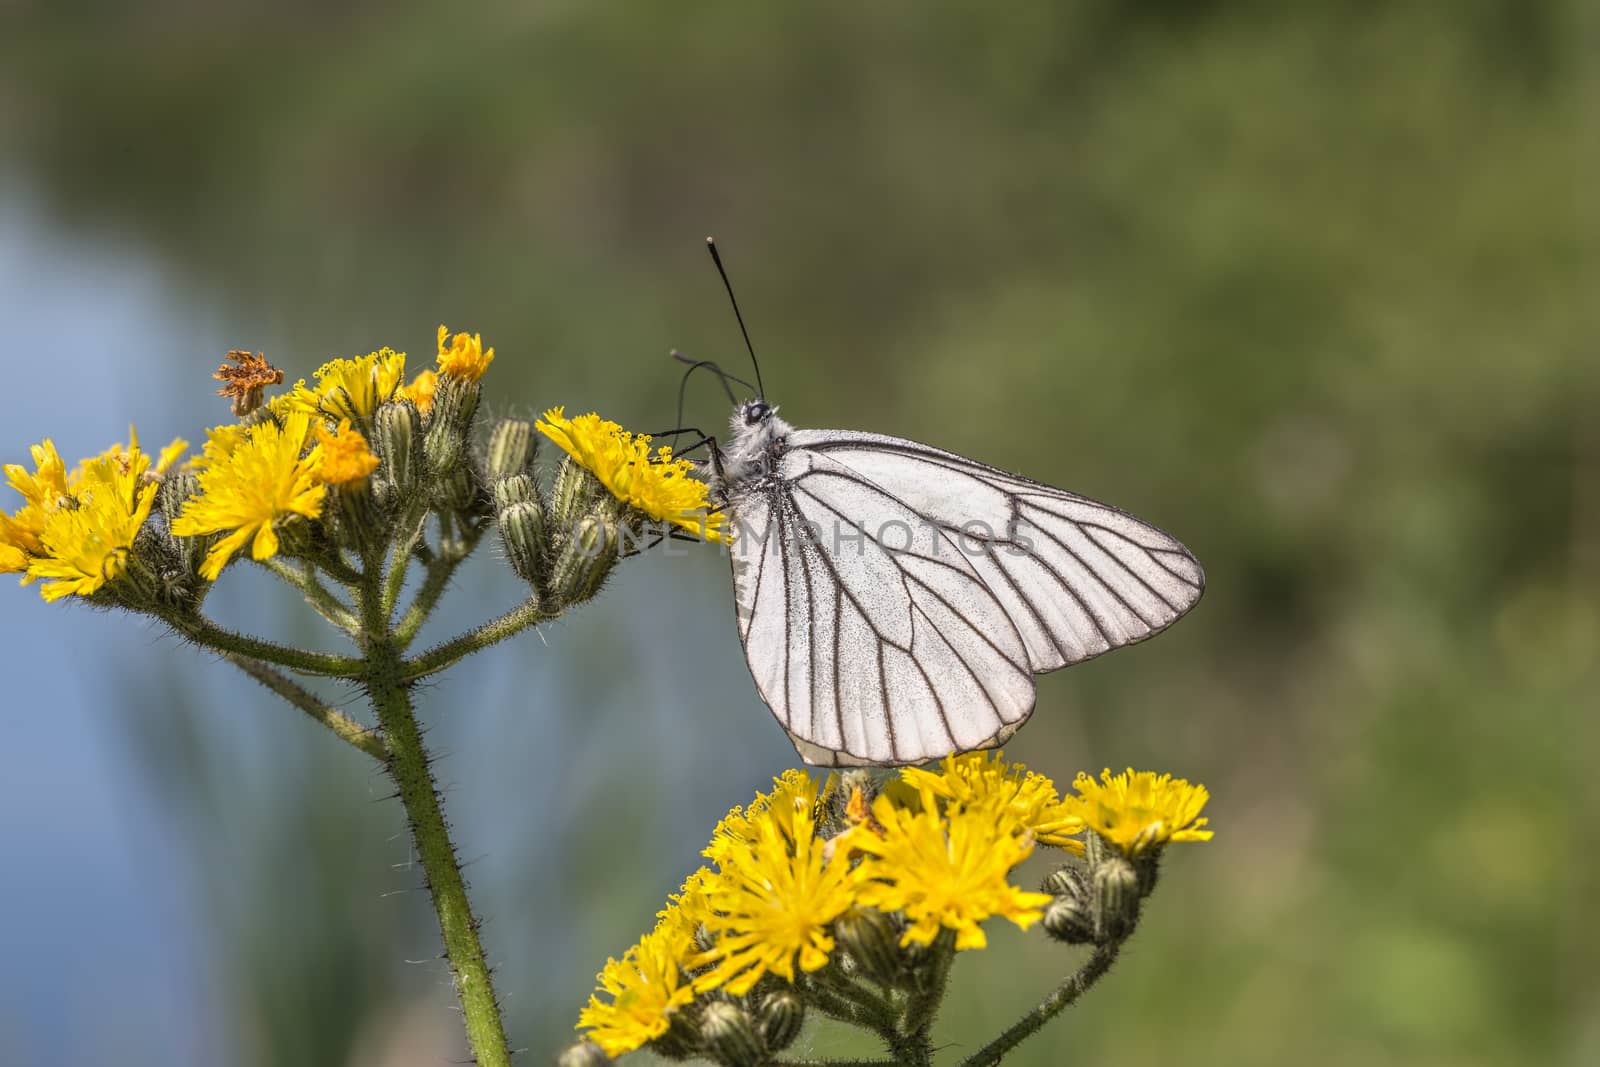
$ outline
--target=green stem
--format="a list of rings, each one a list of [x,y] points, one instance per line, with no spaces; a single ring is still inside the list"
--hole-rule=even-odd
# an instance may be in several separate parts
[[[295,706],[348,743],[381,762],[387,759],[388,751],[381,734],[364,726],[338,710],[318,700],[316,696],[277,670],[258,661],[228,652],[224,657],[269,689]]]
[[[447,668],[466,656],[504,640],[541,621],[557,617],[560,612],[546,613],[535,596],[503,615],[479,627],[441,644],[402,664],[402,681],[412,682]]]
[[[369,561],[369,578],[361,588],[362,621],[367,629],[368,653],[364,678],[389,749],[388,769],[408,817],[428,890],[433,900],[473,1056],[479,1067],[510,1067],[510,1054],[499,1007],[464,881],[442,809],[403,671],[405,666],[388,632],[375,561]]]
[[[922,985],[911,997],[905,1014],[903,1028],[904,1044],[896,1048],[897,1053],[907,1054],[913,1063],[926,1064],[931,1062],[931,1046],[929,1036],[939,1007],[946,993],[955,951],[954,931],[943,930],[931,948],[934,957],[922,978]]]
[[[158,615],[179,633],[198,644],[218,652],[236,654],[308,674],[355,679],[362,677],[365,665],[361,659],[294,648],[228,630],[197,614],[167,612]]]
[[[803,1060],[781,1059],[771,1061],[771,1067],[900,1067],[899,1061],[882,1059],[833,1059]]]
[[[354,613],[333,594],[317,577],[313,565],[306,562],[298,569],[280,557],[273,557],[262,562],[263,566],[302,592],[306,600],[326,621],[353,636],[360,634],[360,624]]]
[[[353,568],[346,563],[337,549],[330,549],[316,558],[316,563],[338,582],[352,588],[358,588],[364,579],[363,572]]]
[[[402,519],[399,528],[404,534],[396,541],[390,556],[388,571],[384,582],[382,598],[382,608],[385,618],[391,618],[404,584],[411,556],[425,533],[428,513],[425,497],[413,503]]]
[[[1068,978],[1036,1007],[1004,1032],[977,1052],[961,1061],[960,1067],[988,1067],[1001,1061],[1002,1057],[1073,1003],[1099,979],[1107,973],[1118,956],[1123,941],[1115,940],[1099,946],[1081,969]]]

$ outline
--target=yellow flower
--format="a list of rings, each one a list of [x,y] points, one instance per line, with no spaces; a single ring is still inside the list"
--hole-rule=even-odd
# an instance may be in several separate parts
[[[1053,782],[1047,777],[1028,771],[1023,764],[1008,764],[1001,753],[975,752],[945,757],[936,772],[913,767],[901,770],[901,779],[915,790],[928,790],[941,799],[958,804],[968,811],[989,810],[1013,833],[1031,832],[1040,843],[1082,854],[1085,846],[1075,837],[1084,831],[1084,822],[1073,801],[1062,801]]]
[[[26,570],[28,557],[44,552],[40,540],[48,515],[69,497],[65,466],[52,440],[48,439],[30,449],[36,471],[31,473],[21,464],[6,464],[7,482],[24,498],[24,505],[11,515],[0,514],[0,543],[6,550],[0,557],[0,572],[20,572]]]
[[[653,518],[671,522],[710,541],[725,542],[731,538],[723,511],[710,512],[707,484],[693,476],[694,463],[672,457],[670,448],[662,447],[651,457],[648,435],[635,435],[593,413],[566,419],[563,406],[548,410],[535,426],[595,476],[613,496],[635,510]]]
[[[0,571],[25,572],[24,583],[43,580],[40,593],[49,602],[70,595],[90,596],[123,572],[135,538],[151,512],[158,486],[143,477],[152,469],[152,458],[140,449],[136,432],[130,429],[129,446],[115,445],[100,455],[83,462],[68,476],[53,444],[48,441],[32,449],[37,473],[31,474],[16,464],[7,468],[10,483],[24,495],[25,503],[15,516],[0,516]],[[178,439],[161,451],[153,467],[162,474],[188,445]]]
[[[437,361],[439,373],[452,377],[475,381],[481,378],[495,358],[494,348],[483,349],[480,335],[472,335],[462,332],[450,337],[446,325],[440,325],[438,329],[438,352]]]
[[[665,1033],[676,1010],[692,1002],[694,992],[684,980],[680,968],[691,943],[673,930],[659,929],[646,936],[619,959],[610,959],[597,977],[599,987],[580,1014],[577,1029],[590,1031],[588,1036],[612,1058],[634,1050]],[[599,994],[609,997],[603,1002]]]
[[[1209,820],[1198,815],[1210,797],[1206,788],[1165,774],[1159,776],[1152,772],[1136,772],[1131,769],[1115,776],[1106,768],[1099,781],[1081,772],[1074,783],[1079,810],[1088,827],[1129,857],[1171,841],[1203,841],[1211,839],[1214,832],[1204,828]]]
[[[314,429],[322,454],[321,479],[329,485],[341,485],[364,480],[376,469],[381,460],[371,451],[364,436],[352,428],[349,419],[343,419],[332,433],[320,421]]]
[[[1051,899],[1047,894],[1025,892],[1009,884],[1007,874],[1030,854],[1034,845],[1028,835],[1016,836],[987,810],[969,811],[954,803],[941,815],[935,793],[923,788],[918,806],[900,806],[883,794],[874,800],[873,813],[882,829],[881,835],[859,826],[849,831],[849,847],[866,855],[857,875],[864,880],[856,892],[857,902],[886,912],[902,910],[910,924],[901,939],[902,945],[932,943],[942,927],[954,930],[957,950],[985,947],[987,939],[979,923],[993,916],[1002,916],[1024,929],[1040,918]]]
[[[709,916],[709,906],[707,898],[707,888],[716,875],[710,868],[702,867],[687,878],[679,893],[671,897],[666,907],[657,914],[656,931],[668,930],[692,943],[701,927]]]
[[[261,561],[278,553],[277,523],[299,517],[312,520],[320,516],[327,489],[321,478],[321,445],[315,446],[305,456],[300,453],[309,432],[311,415],[300,413],[288,416],[282,427],[271,421],[248,427],[244,440],[225,455],[219,455],[199,473],[199,495],[190,498],[170,527],[176,536],[198,536],[230,531],[211,548],[200,571],[211,582],[246,543],[253,540],[252,557]]]
[[[432,368],[421,370],[409,383],[398,390],[397,397],[410,400],[421,413],[425,414],[431,411],[438,381],[438,375]]]
[[[302,378],[291,392],[269,402],[268,409],[281,418],[291,413],[321,414],[333,420],[349,419],[358,422],[370,418],[378,406],[394,397],[404,378],[406,354],[385,348],[361,357],[335,359],[325,364],[316,372],[317,384],[315,388],[308,388]]]
[[[703,855],[719,863],[725,851],[738,843],[750,844],[758,839],[760,825],[766,820],[774,820],[793,837],[792,825],[800,815],[814,816],[818,800],[818,787],[815,779],[801,769],[789,769],[773,780],[774,789],[770,795],[758,793],[748,806],[734,808],[719,822]]]
[[[713,945],[701,959],[713,968],[694,982],[697,992],[721,987],[735,995],[744,995],[768,972],[794,982],[797,967],[808,972],[824,967],[835,945],[828,926],[851,906],[853,877],[848,854],[830,849],[817,833],[814,805],[769,804],[734,836],[726,837],[719,858],[719,873],[704,885],[707,914],[702,921]]]

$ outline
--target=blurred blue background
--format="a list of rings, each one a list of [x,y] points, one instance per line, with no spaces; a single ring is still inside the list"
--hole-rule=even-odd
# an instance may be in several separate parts
[[[0,449],[10,463],[47,435],[73,460],[138,430],[152,444],[226,419],[209,374],[229,347],[260,349],[293,377],[387,343],[428,361],[438,323],[481,332],[501,353],[487,381],[492,412],[528,415],[557,402],[647,428],[671,422],[677,379],[667,348],[739,362],[739,341],[700,239],[715,232],[729,257],[773,397],[799,425],[863,427],[915,437],[1114,502],[1173,530],[1206,562],[1211,588],[1196,614],[1159,640],[1041,680],[1038,715],[1008,751],[1058,779],[1107,765],[1165,769],[1211,786],[1216,841],[1175,851],[1150,915],[1117,974],[1013,1062],[1433,1064],[1591,1063],[1600,1058],[1595,684],[1600,632],[1600,364],[1595,353],[1596,16],[1572,2],[1204,3],[681,5],[50,5],[22,0],[0,12]],[[6,689],[0,704],[0,1064],[401,1066],[464,1056],[451,990],[398,807],[372,767],[234,673],[140,621],[39,601],[25,589],[0,597]],[[425,692],[423,706],[515,1039],[538,1064],[565,1040],[595,970],[646,927],[720,815],[794,760],[754,693],[734,637],[726,563],[712,550],[630,562],[598,604],[470,662]],[[997,931],[991,950],[964,959],[938,1037],[956,1055],[1005,1025],[1073,963],[1041,939]],[[320,640],[312,614],[248,568],[235,569],[212,600],[218,616],[287,639]],[[505,607],[516,593],[491,549],[468,568],[433,629],[442,636]],[[714,426],[726,407],[709,384],[694,393],[690,420]],[[818,1056],[854,1049],[836,1033],[806,1039]]]

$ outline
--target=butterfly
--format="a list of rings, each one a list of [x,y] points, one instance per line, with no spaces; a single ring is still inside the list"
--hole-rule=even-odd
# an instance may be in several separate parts
[[[869,432],[794,429],[766,402],[757,365],[755,398],[736,403],[725,448],[711,441],[711,495],[728,513],[738,634],[757,689],[806,762],[826,766],[915,764],[1005,743],[1032,714],[1036,676],[1154,636],[1196,605],[1206,585],[1202,566],[1182,544],[1161,530],[1114,507],[914,441]]]

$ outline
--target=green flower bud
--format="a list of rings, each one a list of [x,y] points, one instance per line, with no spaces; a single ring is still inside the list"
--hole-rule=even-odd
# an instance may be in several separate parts
[[[620,533],[614,525],[594,516],[585,516],[564,540],[551,569],[549,587],[561,607],[570,606],[591,598],[599,589],[617,561]]]
[[[158,492],[157,504],[169,523],[181,513],[184,503],[199,493],[198,477],[193,472],[176,472],[166,475]],[[208,535],[180,537],[168,534],[178,568],[188,581],[198,578],[201,566],[215,537]]]
[[[498,512],[498,524],[507,556],[513,571],[540,592],[545,592],[548,562],[546,533],[543,512],[537,500],[514,503]]]
[[[765,1060],[765,1050],[762,1038],[749,1012],[737,1003],[726,1001],[715,1001],[705,1006],[700,1022],[702,1047],[709,1056],[724,1067],[758,1067]]]
[[[879,985],[890,986],[897,984],[903,973],[904,957],[899,943],[901,932],[892,919],[874,908],[855,908],[843,914],[835,921],[834,932],[838,942],[862,976]]]
[[[1046,909],[1042,924],[1050,937],[1068,944],[1085,944],[1094,941],[1094,917],[1084,897],[1077,894],[1056,896]]]
[[[441,375],[437,383],[425,441],[426,454],[430,466],[436,475],[448,474],[464,461],[481,392],[478,381]]]
[[[199,494],[199,479],[195,473],[188,471],[177,471],[168,473],[162,477],[157,496],[157,508],[170,519],[178,514],[187,500]]]
[[[408,500],[421,483],[424,468],[422,416],[412,401],[404,399],[383,404],[375,414],[375,439],[376,451],[382,462],[381,473],[392,494],[399,500]]]
[[[1131,932],[1139,914],[1140,895],[1138,890],[1139,876],[1132,863],[1120,854],[1109,858],[1093,870],[1093,884],[1095,941],[1102,943],[1121,938]]]
[[[540,505],[542,510],[543,502],[537,484],[532,476],[525,473],[498,479],[494,484],[494,497],[496,511],[502,511],[516,504],[533,502]]]
[[[555,524],[562,529],[568,529],[593,510],[593,505],[605,492],[604,488],[594,475],[571,458],[566,456],[559,468],[551,496],[550,514]]]
[[[669,1060],[686,1060],[700,1056],[701,1033],[699,1028],[700,1008],[699,1003],[692,1003],[669,1013],[669,1028],[647,1046],[650,1051]]]
[[[346,485],[331,487],[325,507],[324,518],[328,525],[330,537],[336,545],[361,551],[381,544],[387,531],[384,510],[377,500],[371,479],[363,479]]]
[[[600,1047],[593,1042],[585,1040],[570,1046],[561,1052],[557,1060],[557,1067],[603,1067],[610,1063],[610,1059]]]
[[[434,487],[434,502],[439,509],[469,516],[485,513],[490,505],[488,495],[483,492],[478,476],[471,463],[461,462],[447,472],[438,475]]]
[[[793,989],[780,989],[766,995],[761,1001],[758,1011],[762,1034],[767,1049],[774,1052],[783,1050],[793,1043],[803,1026],[805,1007],[803,999]]]
[[[1088,891],[1088,881],[1080,869],[1074,866],[1067,865],[1059,868],[1046,877],[1040,890],[1053,896],[1071,896],[1081,900],[1087,899]]]
[[[507,418],[497,423],[491,434],[488,447],[488,478],[493,483],[510,476],[527,474],[532,471],[537,445],[537,438],[532,424],[524,420]]]

